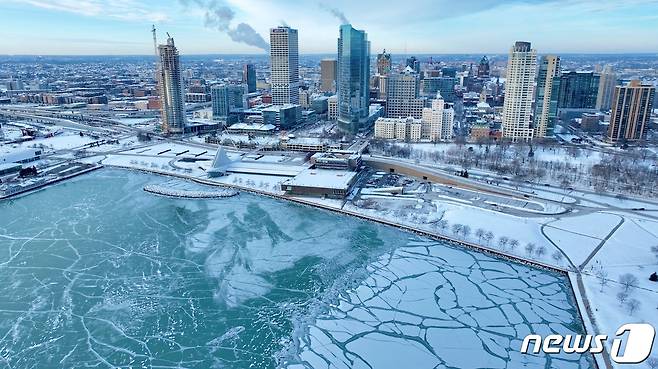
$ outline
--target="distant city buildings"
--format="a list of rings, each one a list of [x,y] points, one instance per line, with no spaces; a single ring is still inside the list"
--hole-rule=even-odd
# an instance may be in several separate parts
[[[321,62],[321,80],[320,87],[321,91],[326,92],[336,92],[337,68],[337,59],[322,59]]]
[[[369,90],[370,68],[370,45],[365,31],[354,29],[350,24],[344,24],[340,26],[338,43],[337,80],[338,120],[343,127],[351,131],[356,131],[365,123],[369,115]]]
[[[257,78],[255,68],[253,64],[245,64],[243,67],[242,83],[247,86],[247,93],[254,93],[257,89]]]
[[[285,26],[280,26],[270,30],[270,47],[271,81],[272,103],[276,105],[291,104],[299,104],[299,62],[298,39],[298,30]]]
[[[617,86],[613,95],[612,110],[608,132],[608,140],[614,143],[636,141],[646,139],[646,135],[650,119],[653,106],[653,102],[656,92],[656,88],[648,84],[642,84],[639,80],[634,80],[623,86]]]
[[[596,109],[600,111],[606,111],[611,109],[613,97],[615,90],[618,81],[617,76],[610,65],[606,65],[603,69],[600,75],[600,81],[598,89],[598,93],[596,103]]]
[[[421,69],[421,64],[419,59],[418,59],[414,56],[411,57],[406,59],[406,67],[409,67],[415,71],[416,73],[420,75]]]
[[[535,98],[534,129],[534,138],[541,138],[553,135],[553,130],[557,116],[557,99],[554,99],[553,90],[554,83],[555,78],[559,78],[560,68],[560,57],[553,55],[541,56],[539,67]]]
[[[490,64],[488,59],[487,56],[483,56],[479,63],[477,73],[478,78],[489,78],[490,76]]]
[[[531,48],[531,43],[527,42],[517,41],[510,50],[507,68],[507,74],[505,90],[505,97],[502,118],[502,133],[504,137],[516,141],[532,140],[534,132],[532,118],[532,108],[533,88],[537,63],[537,51]]]
[[[412,142],[429,141],[436,142],[452,138],[454,119],[454,110],[451,108],[446,109],[444,101],[439,93],[433,101],[431,107],[422,110],[422,118],[418,119],[413,117],[395,118],[378,118],[375,123],[374,138],[389,139],[407,142]]]
[[[166,44],[158,45],[159,63],[158,71],[161,105],[162,132],[172,134],[176,134],[184,132],[186,122],[183,95],[183,90],[180,69],[180,59],[178,51],[175,46],[173,38],[169,37]]]
[[[385,49],[384,49],[382,53],[377,55],[377,74],[380,75],[386,75],[390,73],[392,64],[391,60],[391,56],[389,52],[388,54]]]

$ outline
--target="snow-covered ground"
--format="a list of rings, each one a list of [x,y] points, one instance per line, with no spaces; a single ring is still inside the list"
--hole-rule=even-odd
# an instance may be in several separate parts
[[[370,194],[363,198],[370,203],[308,198],[302,198],[307,202],[352,212],[476,243],[525,258],[567,269],[574,270],[564,255],[578,268],[596,251],[582,271],[586,297],[592,307],[597,328],[611,336],[621,324],[645,320],[657,327],[658,284],[648,281],[648,275],[657,270],[658,259],[650,251],[651,246],[658,245],[658,221],[638,215],[606,208],[606,204],[621,208],[644,207],[648,209],[653,205],[637,200],[626,200],[600,195],[591,195],[576,191],[561,196],[539,187],[528,186],[524,190],[545,192],[545,197],[555,201],[563,200],[565,206],[593,206],[558,216],[538,215],[530,217],[507,214],[473,205],[448,196],[441,197],[428,201],[420,199],[413,193],[401,197],[384,194]],[[249,174],[233,174],[223,177],[208,179],[205,170],[209,167],[214,151],[200,156],[206,161],[188,163],[177,161],[171,165],[176,153],[189,149],[191,153],[201,153],[203,149],[182,144],[163,143],[146,148],[139,148],[120,155],[110,155],[102,162],[106,164],[198,178],[228,185],[281,195],[280,183],[287,178],[283,177]],[[355,340],[352,348],[368,356],[367,362],[376,362],[381,358],[371,357],[371,347],[379,347],[380,352],[398,348],[398,355],[409,355],[409,361],[425,355],[423,345],[414,348],[408,343],[403,347],[394,340],[384,340],[379,331]],[[318,342],[307,342],[308,347],[317,347],[328,341],[320,335],[336,334],[345,329],[358,329],[351,327],[335,327],[332,319],[328,319],[324,327],[320,322],[315,332]],[[632,288],[626,302],[620,303],[617,298],[621,274],[633,273],[639,280],[637,287]],[[498,358],[494,355],[485,363],[471,363],[490,367],[499,367]],[[631,298],[640,301],[640,306],[630,315],[628,303]],[[352,312],[341,304],[332,314],[343,316]],[[266,158],[263,163],[269,165],[291,164],[274,158]],[[598,270],[605,270],[607,282],[602,291]],[[321,350],[330,355],[341,354],[330,344]],[[468,225],[469,232],[455,231],[454,225]],[[460,331],[454,334],[466,334],[464,340],[476,340],[475,336]],[[406,264],[408,268],[422,268],[421,262]],[[451,358],[455,353],[448,350],[440,357]],[[624,223],[606,240],[623,217]],[[236,159],[240,157],[240,153],[229,153],[229,157]],[[362,298],[357,290],[349,299]],[[318,359],[309,351],[309,363]],[[408,309],[423,309],[424,304],[416,305]],[[588,204],[588,200],[603,203],[603,205]],[[491,231],[492,238],[480,236]],[[533,329],[533,333],[543,333],[539,328]],[[172,151],[159,155],[157,153],[168,149]],[[410,262],[394,254],[405,263]],[[396,329],[402,329],[399,323]]]

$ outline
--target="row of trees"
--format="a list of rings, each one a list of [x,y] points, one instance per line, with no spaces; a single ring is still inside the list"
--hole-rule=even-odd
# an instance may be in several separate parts
[[[594,152],[571,146],[559,147],[544,144],[530,146],[522,144],[514,144],[504,141],[492,145],[466,146],[462,145],[450,146],[435,146],[437,150],[419,150],[408,144],[404,145],[388,141],[374,140],[371,143],[371,151],[389,156],[414,159],[431,162],[437,162],[458,166],[465,170],[477,168],[493,172],[501,176],[508,176],[518,181],[538,182],[547,179],[557,179],[558,184],[564,188],[577,184],[582,187],[588,187],[600,192],[624,192],[640,195],[658,195],[658,190],[655,185],[658,181],[658,169],[655,165],[656,155],[647,149],[635,150],[617,154],[603,153],[599,162],[592,165],[582,158],[589,158]],[[540,150],[557,154],[554,160],[538,160],[534,154]]]

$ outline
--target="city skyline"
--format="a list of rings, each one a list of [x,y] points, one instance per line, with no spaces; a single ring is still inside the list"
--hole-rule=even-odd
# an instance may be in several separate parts
[[[419,0],[404,9],[383,3],[375,12],[369,4],[351,4],[347,1],[302,3],[291,1],[280,1],[275,4],[263,1],[243,1],[171,0],[167,2],[123,0],[100,1],[96,0],[10,0],[0,5],[0,20],[5,26],[0,32],[5,44],[1,53],[12,55],[147,55],[152,53],[153,46],[149,31],[152,23],[156,25],[161,40],[167,31],[177,39],[181,54],[264,54],[269,46],[266,40],[270,28],[285,24],[299,30],[299,49],[302,54],[334,53],[339,24],[347,22],[369,33],[373,51],[385,48],[393,54],[487,53],[503,54],[513,40],[530,39],[541,53],[634,53],[655,51],[658,47],[658,29],[652,26],[658,18],[658,1],[629,1],[621,3],[605,0],[512,0],[508,1],[470,0],[456,5],[446,1]],[[393,16],[407,21],[391,22]]]

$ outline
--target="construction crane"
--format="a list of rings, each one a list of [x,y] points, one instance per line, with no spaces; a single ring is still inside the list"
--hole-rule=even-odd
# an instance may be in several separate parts
[[[155,73],[156,88],[159,81],[159,54],[157,44],[157,37],[156,28],[154,24],[152,26],[152,30],[151,30],[153,38],[154,52],[156,59],[155,64],[154,75]]]
[[[158,57],[157,38],[156,29],[155,25],[152,25],[152,30],[151,30],[153,38],[154,51],[156,58]]]

